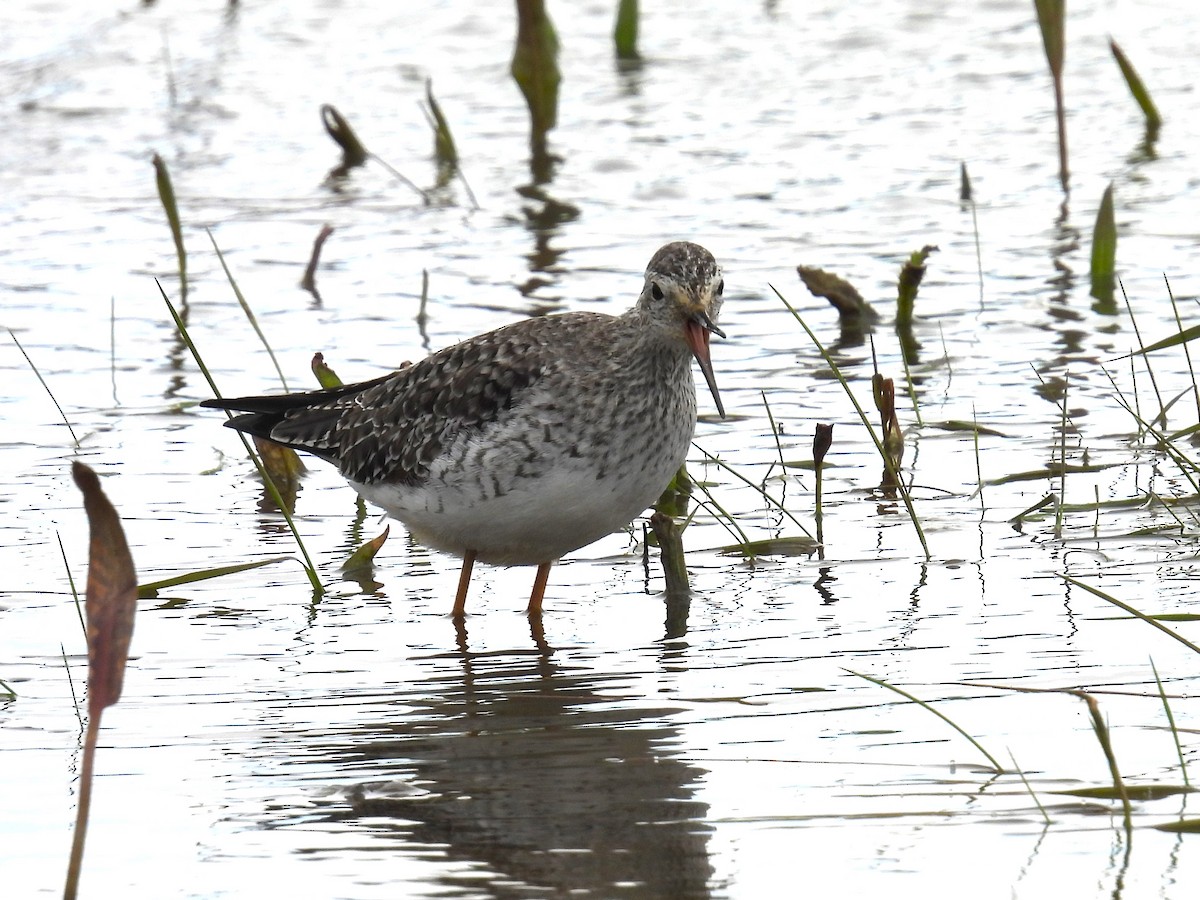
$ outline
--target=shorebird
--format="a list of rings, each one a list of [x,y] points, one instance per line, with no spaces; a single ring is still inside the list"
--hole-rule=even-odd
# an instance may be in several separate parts
[[[538,566],[528,612],[539,616],[551,566],[562,556],[627,525],[659,496],[685,460],[698,415],[691,359],[696,359],[721,416],[725,415],[710,360],[709,335],[726,336],[717,325],[724,287],[721,267],[704,247],[683,241],[665,244],[650,260],[637,304],[621,315],[574,312],[527,319],[463,341],[404,368],[369,381],[308,393],[207,400],[200,405],[243,413],[227,420],[226,426],[310,453],[333,464],[361,495],[401,521],[419,541],[464,559],[452,615],[462,618],[474,562]]]

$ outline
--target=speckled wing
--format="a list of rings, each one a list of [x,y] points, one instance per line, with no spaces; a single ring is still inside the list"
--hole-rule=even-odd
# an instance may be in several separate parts
[[[609,318],[592,313],[575,313],[522,321],[442,350],[413,365],[369,382],[302,394],[205,401],[202,405],[244,412],[226,425],[313,454],[336,464],[347,479],[362,484],[385,482],[418,484],[442,449],[466,430],[481,431],[520,400],[520,395],[541,377],[585,320]]]
[[[328,437],[338,442],[338,463],[344,477],[359,483],[396,482],[404,484],[418,484],[443,448],[465,431],[480,431],[516,402],[521,392],[540,378],[545,360],[539,344],[508,340],[502,330],[443,350],[348,398],[338,400],[339,413],[336,430]],[[274,430],[280,436],[291,440],[305,428],[306,419],[289,417]]]

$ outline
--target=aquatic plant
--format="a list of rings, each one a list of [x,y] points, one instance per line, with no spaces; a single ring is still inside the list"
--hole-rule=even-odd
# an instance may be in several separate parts
[[[982,253],[978,220],[978,212],[971,183],[965,162],[960,162],[960,202],[970,208],[972,219],[972,227],[976,257],[977,272],[979,287],[979,301],[982,309],[984,298],[984,281],[982,261]]]
[[[688,510],[692,493],[692,483],[685,466],[680,468],[654,505],[649,524],[658,545],[665,581],[665,590],[668,597],[681,598],[689,595],[690,589],[682,540],[683,532],[690,518]]]
[[[10,336],[37,379],[51,400],[67,428],[76,447],[80,444],[79,440],[65,412],[42,375],[14,332],[9,330]]]
[[[1115,313],[1114,299],[1117,234],[1113,201],[1113,185],[1110,181],[1103,194],[1097,214],[1093,232],[1092,248],[1090,260],[1091,296],[1098,300],[1097,311]]]
[[[771,286],[772,290],[788,310],[807,335],[831,370],[853,405],[858,416],[871,438],[902,499],[926,557],[931,557],[927,541],[914,507],[910,493],[892,464],[891,459],[881,439],[871,425],[867,416],[833,358],[797,311],[777,289]]]
[[[973,737],[961,726],[941,712],[928,702],[919,698],[907,691],[882,679],[848,669],[843,669],[848,673],[894,692],[932,713],[950,726],[972,744],[988,761],[993,770],[998,774],[1002,774],[1006,771],[991,754]]]
[[[319,258],[326,240],[332,235],[334,228],[326,223],[320,228],[314,242],[309,261],[301,280],[300,285],[303,289],[310,293],[316,301],[320,302],[321,298],[316,286],[316,271],[319,264]]]
[[[546,156],[547,133],[557,125],[557,105],[561,74],[558,64],[559,45],[556,31],[545,7],[544,0],[517,0],[518,29],[510,71],[525,99],[531,118],[530,150],[535,158]]]
[[[322,122],[327,133],[342,150],[342,161],[330,171],[329,177],[335,180],[345,177],[354,168],[364,165],[368,159],[373,159],[395,178],[420,196],[425,203],[429,203],[430,198],[426,192],[381,157],[367,150],[345,117],[332,105],[326,104],[321,107]]]
[[[82,493],[90,529],[88,570],[86,595],[88,662],[88,718],[80,778],[76,820],[64,895],[67,900],[73,900],[77,895],[89,817],[95,755],[103,710],[120,700],[137,604],[137,580],[133,562],[117,512],[102,490],[96,473],[88,465],[75,461],[72,465],[72,477]]]
[[[479,204],[461,168],[457,147],[451,132],[448,120],[434,96],[432,89],[432,79],[426,79],[426,99],[427,107],[422,107],[433,131],[434,137],[434,154],[439,170],[438,183],[439,187],[449,182],[452,177],[457,174],[467,194],[473,209],[480,209]]]
[[[618,0],[618,5],[613,34],[616,55],[619,60],[628,62],[640,59],[638,48],[639,16],[639,5],[638,0]]]
[[[305,571],[313,590],[314,599],[324,595],[324,588],[317,574],[315,565],[308,553],[287,503],[256,452],[252,450],[249,442],[239,433],[246,453],[257,469],[268,493],[285,519],[303,557]],[[181,337],[216,398],[221,396],[214,379],[189,334],[186,325],[160,285],[160,292],[175,325]]]
[[[165,212],[177,255],[178,276],[180,281],[181,301],[186,306],[188,292],[187,265],[187,256],[182,234],[181,220],[171,179],[166,164],[156,152],[152,159],[156,180],[156,185],[160,200]]]
[[[1051,75],[1054,94],[1058,142],[1060,183],[1064,192],[1069,192],[1069,172],[1063,84],[1063,71],[1065,55],[1065,0],[1034,0],[1038,23]]]
[[[812,447],[815,478],[815,521],[816,539],[819,544],[824,544],[822,499],[823,495],[823,477],[824,459],[832,443],[833,425],[828,423],[820,423],[816,425]]]
[[[1110,49],[1126,83],[1143,114],[1145,125],[1147,142],[1153,143],[1163,122],[1160,114],[1147,88],[1125,53],[1114,40],[1110,39]]]
[[[345,117],[332,105],[326,104],[321,107],[320,112],[323,125],[327,133],[342,151],[342,161],[330,174],[346,175],[350,169],[364,165],[369,157],[369,153]]]

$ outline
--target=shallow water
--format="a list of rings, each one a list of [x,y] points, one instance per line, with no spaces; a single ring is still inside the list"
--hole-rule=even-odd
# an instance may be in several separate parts
[[[777,463],[808,460],[815,422],[836,424],[825,485],[825,556],[732,557],[719,551],[735,540],[708,508],[684,532],[694,593],[688,609],[664,605],[658,560],[643,564],[641,525],[573,554],[553,571],[544,624],[551,655],[539,653],[522,612],[533,572],[477,568],[464,639],[448,617],[458,563],[409,541],[397,525],[365,584],[340,578],[348,550],[384,527],[332,470],[314,463],[299,492],[296,521],[330,591],[319,602],[291,561],[171,591],[141,603],[123,700],[105,716],[83,886],[94,897],[764,897],[799,879],[816,896],[902,890],[932,897],[1194,897],[1200,878],[1194,841],[1149,827],[1191,815],[1185,797],[1136,803],[1131,843],[1112,804],[1051,793],[1109,784],[1108,768],[1079,698],[1015,688],[1090,688],[1100,700],[1123,775],[1131,785],[1182,781],[1150,659],[1165,683],[1188,763],[1196,760],[1195,654],[1060,577],[1068,574],[1146,612],[1194,613],[1194,512],[1143,505],[1048,512],[1017,527],[1009,520],[1064,486],[1045,477],[977,487],[1058,459],[1065,384],[1068,459],[1112,467],[1066,477],[1067,503],[1196,494],[1171,459],[1143,440],[1108,376],[1149,416],[1159,407],[1145,367],[1117,359],[1139,344],[1127,310],[1099,311],[1087,291],[1092,222],[1104,186],[1115,184],[1119,272],[1145,342],[1175,329],[1164,279],[1194,321],[1197,235],[1195,16],[1190,3],[1070,3],[1066,66],[1073,190],[1066,208],[1058,182],[1051,89],[1030,3],[957,4],[935,16],[917,2],[794,4],[645,3],[640,68],[613,64],[610,3],[554,5],[564,76],[552,178],[535,184],[524,103],[507,74],[515,23],[509,3],[438,2],[395,13],[357,2],[97,10],[50,1],[8,3],[0,13],[0,207],[8,237],[0,251],[0,323],[16,333],[79,436],[78,448],[16,345],[0,355],[5,462],[0,479],[0,675],[19,696],[0,705],[0,861],[13,897],[60,892],[73,821],[81,733],[62,655],[79,692],[87,659],[58,541],[79,584],[86,569],[86,522],[68,470],[73,457],[95,466],[123,517],[141,580],[294,552],[294,543],[219,417],[190,406],[210,391],[176,336],[153,279],[179,302],[174,251],[154,189],[151,154],[167,160],[181,205],[189,254],[188,328],[224,392],[275,391],[279,379],[234,298],[203,228],[210,227],[295,389],[311,386],[310,355],[319,349],[345,379],[367,378],[472,334],[540,311],[625,308],[655,247],[677,237],[705,243],[726,267],[725,340],[713,352],[729,420],[716,420],[706,395],[696,443],[766,489],[812,531],[813,474]],[[798,307],[869,408],[870,346],[841,337],[832,311],[798,284],[795,265],[817,265],[847,277],[886,315],[873,341],[881,372],[898,380],[909,480],[930,556],[901,504],[879,494],[880,459],[845,394],[770,286]],[[374,163],[329,183],[338,153],[321,131],[319,105],[336,104],[370,148],[424,187],[437,181],[421,101],[427,76],[451,123],[479,211],[453,181],[428,206]],[[799,534],[792,520],[698,450],[689,466],[752,540]],[[937,244],[918,302],[911,368],[922,421],[908,398],[890,300],[901,261],[925,244]],[[1168,121],[1151,152],[1106,44],[1111,33],[1133,59]],[[1197,422],[1186,359],[1176,350],[1153,358],[1172,431]],[[993,774],[982,755],[936,716],[851,672],[889,681],[935,704],[1017,774]],[[319,227],[336,227],[321,258],[318,301],[297,286]],[[963,160],[975,185],[980,246],[957,189]],[[938,425],[975,419],[1002,434],[979,438]],[[415,323],[424,269],[430,274],[427,334]],[[1193,623],[1167,623],[1195,641]]]

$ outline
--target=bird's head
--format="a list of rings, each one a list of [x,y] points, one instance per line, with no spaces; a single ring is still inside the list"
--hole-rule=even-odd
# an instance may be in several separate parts
[[[723,301],[724,282],[722,270],[710,252],[696,243],[677,241],[665,245],[656,252],[647,266],[644,286],[637,306],[672,334],[686,343],[700,367],[722,419],[725,414],[713,371],[709,351],[710,334],[716,334],[724,339],[725,334],[716,324]]]

